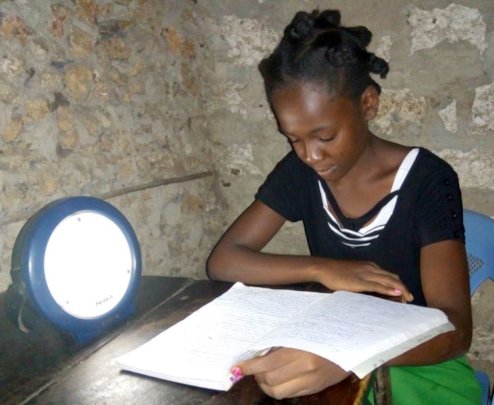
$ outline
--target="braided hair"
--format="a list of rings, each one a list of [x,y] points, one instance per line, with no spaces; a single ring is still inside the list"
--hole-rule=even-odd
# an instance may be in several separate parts
[[[378,74],[383,79],[389,71],[388,62],[365,50],[372,38],[372,33],[364,26],[350,27],[344,27],[340,25],[341,14],[336,10],[314,11],[310,13],[301,11],[296,14],[290,24],[285,28],[283,37],[271,55],[262,60],[258,66],[264,81],[266,93],[269,101],[274,90],[287,83],[300,80],[325,85],[329,95],[337,96],[345,96],[356,101],[369,85],[373,85],[380,93],[381,87],[370,77],[370,73]]]

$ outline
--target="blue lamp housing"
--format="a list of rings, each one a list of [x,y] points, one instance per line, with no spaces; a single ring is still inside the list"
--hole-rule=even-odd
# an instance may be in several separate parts
[[[85,342],[93,339],[109,328],[131,315],[141,273],[141,255],[138,240],[130,224],[121,212],[108,202],[94,197],[78,196],[56,200],[40,210],[25,223],[17,238],[13,249],[11,274],[13,282],[7,293],[7,305],[10,309],[10,315],[22,330],[29,331],[23,320],[23,310],[31,306],[36,314],[41,315],[57,328],[72,335],[79,342]]]

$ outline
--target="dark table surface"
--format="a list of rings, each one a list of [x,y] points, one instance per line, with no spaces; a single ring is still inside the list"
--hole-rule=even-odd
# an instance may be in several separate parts
[[[122,371],[115,361],[117,357],[139,346],[227,290],[232,285],[227,283],[168,277],[142,277],[135,305],[135,312],[132,317],[90,343],[80,344],[52,329],[49,325],[39,326],[37,330],[27,334],[18,330],[4,315],[4,295],[0,293],[0,404],[7,404],[122,404],[231,404],[260,405],[288,403],[287,401],[274,401],[260,392],[255,383],[247,377],[227,393],[192,387]],[[327,400],[328,396],[311,396],[301,400],[290,400],[290,404],[309,404],[332,403],[340,405],[353,404],[356,387],[360,382],[350,380],[341,386],[337,393],[331,393],[333,400]]]

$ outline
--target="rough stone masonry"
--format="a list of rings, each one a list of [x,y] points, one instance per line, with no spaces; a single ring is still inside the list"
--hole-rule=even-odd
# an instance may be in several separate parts
[[[426,146],[451,163],[459,173],[465,206],[494,216],[494,2],[486,1],[451,2],[442,0],[317,1],[243,0],[0,0],[0,292],[9,285],[10,256],[15,239],[24,222],[46,203],[68,195],[91,195],[107,199],[127,216],[137,232],[143,252],[144,274],[171,275],[204,278],[204,262],[213,244],[229,224],[251,200],[262,179],[288,148],[277,132],[265,99],[256,64],[277,42],[279,33],[296,11],[330,7],[341,9],[345,25],[366,24],[374,34],[372,49],[391,64],[390,75],[384,80],[380,114],[373,123],[373,131],[386,138],[407,144]],[[475,335],[470,357],[494,377],[493,288],[492,283],[483,287],[474,297]],[[291,224],[267,247],[273,251],[307,252],[301,228]]]

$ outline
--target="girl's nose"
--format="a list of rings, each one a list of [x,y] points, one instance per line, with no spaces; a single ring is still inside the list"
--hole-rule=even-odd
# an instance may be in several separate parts
[[[312,142],[308,142],[303,145],[303,150],[304,148],[302,159],[309,165],[313,164],[321,160],[322,156],[320,148]]]

